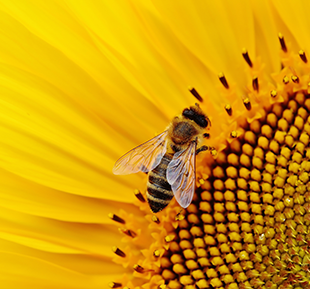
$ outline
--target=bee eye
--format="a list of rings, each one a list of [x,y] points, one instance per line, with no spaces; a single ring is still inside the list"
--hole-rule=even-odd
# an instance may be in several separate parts
[[[207,127],[209,123],[205,116],[197,113],[197,112],[192,109],[184,109],[182,115],[183,113],[183,116],[190,119],[194,121],[200,126],[204,128],[206,128]]]
[[[182,115],[190,119],[193,119],[194,113],[195,115],[194,111],[193,111],[189,109],[184,109],[182,114],[184,114]]]
[[[198,116],[200,117],[196,117],[194,120],[198,125],[204,128],[206,128],[208,126],[208,122],[204,116]]]

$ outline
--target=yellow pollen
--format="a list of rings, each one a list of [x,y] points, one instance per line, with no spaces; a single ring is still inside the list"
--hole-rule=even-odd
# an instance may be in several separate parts
[[[159,250],[155,250],[153,254],[155,257],[159,257],[160,255],[160,251]]]
[[[236,131],[232,131],[231,133],[231,137],[234,138],[238,137],[237,136],[237,132]]]
[[[217,154],[217,151],[214,149],[211,150],[211,154],[214,158]]]
[[[275,90],[271,90],[270,94],[271,96],[271,97],[275,98],[277,95],[277,91]]]
[[[232,114],[232,108],[230,104],[226,104],[228,105],[225,105],[225,109],[230,117]]]
[[[293,75],[291,78],[294,83],[299,83],[299,78],[297,76]]]
[[[160,222],[158,218],[154,215],[152,217],[152,221],[156,223],[159,223]]]
[[[283,81],[284,84],[288,84],[289,82],[289,77],[288,76],[284,76]]]

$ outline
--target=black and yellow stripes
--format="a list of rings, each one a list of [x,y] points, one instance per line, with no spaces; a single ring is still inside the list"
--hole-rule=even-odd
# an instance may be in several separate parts
[[[172,159],[172,155],[168,154],[165,154],[160,163],[156,168],[149,172],[147,187],[147,194],[146,192],[148,202],[152,211],[155,213],[160,211],[168,205],[173,197],[174,196],[170,185],[167,181],[166,176],[167,168]]]

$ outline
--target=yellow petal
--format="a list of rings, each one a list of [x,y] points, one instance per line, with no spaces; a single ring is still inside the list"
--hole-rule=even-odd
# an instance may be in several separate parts
[[[47,261],[38,259],[34,257],[21,255],[11,252],[13,253],[0,252],[0,256],[1,260],[0,264],[1,278],[1,283],[4,288],[10,288],[14,289],[21,288],[45,288],[49,289],[56,288],[92,288],[96,289],[103,288],[108,288],[106,278],[115,277],[115,273],[107,276],[103,275],[100,276],[83,274],[70,269],[65,268],[56,264],[51,263]]]

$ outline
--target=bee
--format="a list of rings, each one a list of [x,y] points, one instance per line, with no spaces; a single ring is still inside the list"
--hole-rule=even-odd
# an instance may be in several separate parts
[[[148,173],[147,190],[146,194],[149,205],[152,212],[156,213],[164,209],[170,202],[174,196],[181,207],[187,208],[190,204],[194,196],[196,175],[195,172],[195,156],[202,151],[208,150],[209,146],[202,146],[196,149],[204,137],[209,135],[203,131],[211,124],[207,116],[203,112],[197,103],[196,105],[183,110],[182,114],[174,118],[164,132],[131,150],[114,163],[113,174],[120,175],[141,172]]]

